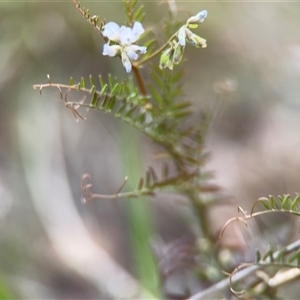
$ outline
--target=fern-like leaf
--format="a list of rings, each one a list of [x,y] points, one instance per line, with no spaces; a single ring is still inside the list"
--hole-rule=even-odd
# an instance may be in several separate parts
[[[144,10],[143,12],[144,7],[143,5],[137,6],[137,0],[123,0],[125,7],[126,20],[126,24],[129,26],[131,26],[133,25],[135,21],[141,22],[142,23],[145,17],[145,15]]]
[[[296,198],[291,198],[289,194],[284,195],[280,196],[276,199],[274,196],[270,195],[269,198],[263,197],[258,199],[253,206],[251,211],[251,215],[256,214],[254,213],[253,213],[255,208],[258,203],[261,203],[264,207],[266,212],[267,211],[271,211],[284,212],[294,214],[300,216],[300,194],[297,193],[295,197]]]
[[[89,9],[85,8],[86,7],[81,7],[80,3],[75,0],[71,0],[74,4],[79,13],[88,21],[90,25],[92,25],[101,36],[106,40],[106,38],[102,35],[102,31],[105,24],[105,22],[103,21],[99,22],[100,18],[99,15],[95,15],[91,16]]]

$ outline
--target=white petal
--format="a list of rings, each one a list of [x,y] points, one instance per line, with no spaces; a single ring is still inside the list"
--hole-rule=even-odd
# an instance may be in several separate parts
[[[135,40],[133,42],[137,41],[140,37],[145,31],[141,23],[137,21],[135,21],[132,29],[132,36],[133,36]]]
[[[178,39],[179,43],[181,46],[185,46],[186,44],[186,28],[187,27],[183,26],[179,29],[178,34]]]
[[[103,46],[103,50],[102,54],[106,56],[106,55],[112,57],[116,56],[121,50],[121,46],[117,45],[113,45],[105,44]]]
[[[120,42],[120,28],[118,24],[114,22],[110,22],[106,24],[105,24],[103,32],[102,31],[103,36],[107,37],[109,40],[118,42],[119,40]]]
[[[207,47],[206,42],[206,40],[197,35],[193,33],[188,29],[186,30],[187,36],[187,41],[192,45],[198,48],[200,47],[205,48]]]
[[[138,54],[145,54],[147,51],[147,47],[135,45],[131,45],[129,46],[128,46],[124,49],[129,57],[130,57],[130,59],[136,60],[138,58]]]
[[[122,52],[121,56],[122,58],[122,63],[125,68],[128,74],[131,71],[132,67],[132,66],[131,62],[129,58],[125,52]]]
[[[207,10],[202,10],[204,11],[201,11],[197,14],[196,15],[191,17],[187,20],[187,24],[197,24],[202,23],[207,16],[208,14]]]
[[[120,32],[120,41],[122,45],[131,45],[134,41],[132,33],[132,29],[130,27],[122,26],[121,25]]]
[[[198,18],[200,23],[202,23],[207,16],[208,14],[207,10],[202,10],[204,11],[200,11],[197,15]]]
[[[128,57],[132,60],[137,60],[138,58],[138,54],[132,49],[132,45],[130,46],[126,46],[128,47],[124,48],[124,51]]]

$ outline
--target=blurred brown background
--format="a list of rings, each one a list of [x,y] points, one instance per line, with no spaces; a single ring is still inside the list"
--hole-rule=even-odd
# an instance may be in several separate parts
[[[80,183],[81,175],[87,172],[93,175],[94,190],[105,194],[114,193],[127,173],[122,167],[120,133],[128,143],[133,135],[142,140],[145,164],[151,162],[151,150],[156,148],[149,141],[110,116],[97,112],[82,112],[88,120],[76,124],[69,110],[65,109],[56,90],[45,90],[42,96],[32,88],[33,84],[47,82],[46,74],[50,74],[52,82],[68,83],[70,75],[78,81],[84,76],[112,73],[122,78],[127,75],[118,60],[101,56],[103,42],[98,34],[80,15],[70,1],[0,2],[0,139],[1,143],[0,156],[0,219],[1,223],[0,252],[1,280],[9,285],[14,295],[21,298],[41,298],[75,299],[107,297],[110,287],[102,288],[103,277],[113,276],[119,270],[132,285],[132,258],[128,233],[128,215],[126,211],[126,199],[115,201],[98,201],[82,206]],[[196,109],[211,107],[217,102],[217,118],[211,129],[207,145],[212,155],[207,168],[215,171],[215,182],[224,188],[224,193],[234,196],[238,204],[249,210],[257,197],[299,192],[300,158],[299,154],[300,138],[299,132],[300,90],[300,4],[289,2],[269,2],[259,3],[180,1],[177,6],[183,10],[177,16],[184,21],[189,13],[194,14],[203,9],[208,9],[208,19],[195,31],[209,43],[206,49],[187,47],[185,56],[187,60],[186,95],[193,100]],[[149,202],[154,206],[156,228],[166,241],[176,239],[190,232],[185,209],[174,198],[163,195]],[[118,1],[80,2],[93,13],[122,24],[124,19],[122,2]],[[158,1],[143,1],[147,13],[144,26],[151,26],[159,36],[167,8]],[[236,213],[236,206],[230,206],[220,223]],[[283,234],[295,235],[288,227]]]

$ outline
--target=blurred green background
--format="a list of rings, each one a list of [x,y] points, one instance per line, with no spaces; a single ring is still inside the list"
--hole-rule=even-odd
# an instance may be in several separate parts
[[[108,115],[81,110],[88,120],[77,123],[60,100],[57,90],[45,89],[42,96],[32,88],[32,84],[45,83],[49,73],[52,82],[68,83],[71,75],[78,81],[84,76],[112,73],[124,79],[126,74],[119,60],[102,56],[103,40],[77,11],[71,1],[0,1],[0,142],[0,200],[0,294],[2,298],[83,299],[107,297],[116,288],[106,285],[110,281],[123,283],[126,291],[135,281],[134,257],[130,239],[130,218],[126,198],[115,201],[98,201],[82,206],[80,183],[82,173],[92,174],[95,191],[104,194],[114,193],[127,173],[123,165],[124,157],[129,159],[128,164],[137,164],[136,175],[146,166],[155,164],[152,153],[158,149],[147,139]],[[187,72],[185,90],[187,97],[193,101],[196,110],[210,108],[217,100],[218,116],[209,133],[208,148],[212,153],[208,168],[215,172],[215,182],[223,187],[225,193],[233,196],[238,204],[249,210],[257,197],[299,192],[300,96],[300,3],[287,2],[226,2],[180,1],[178,18],[183,20],[203,9],[208,9],[208,19],[195,31],[207,41],[208,47],[204,49],[186,48]],[[156,198],[146,200],[153,213],[154,230],[166,241],[171,241],[190,234],[189,213],[176,196],[161,195]],[[121,1],[81,1],[82,5],[88,7],[91,13],[122,24],[125,20]],[[147,15],[143,25],[152,27],[160,43],[164,42],[161,33],[166,6],[157,1],[143,1]],[[220,218],[217,210],[210,215],[216,230],[236,211],[236,205],[221,208],[225,213]],[[282,243],[288,237],[299,235],[299,226],[281,226],[278,236]],[[137,140],[143,166],[130,157],[129,146],[131,139]],[[199,287],[191,279],[189,285],[192,291]]]

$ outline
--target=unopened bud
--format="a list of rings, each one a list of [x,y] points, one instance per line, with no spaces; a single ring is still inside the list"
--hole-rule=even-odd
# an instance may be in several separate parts
[[[207,10],[202,10],[204,11],[201,11],[197,14],[191,17],[187,20],[187,25],[192,24],[198,24],[203,22],[207,16],[208,14]]]

